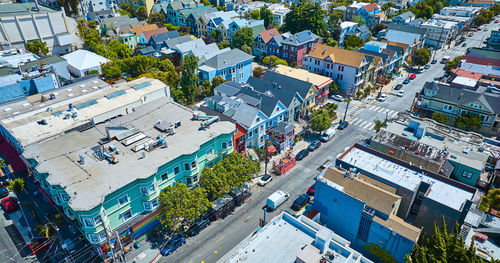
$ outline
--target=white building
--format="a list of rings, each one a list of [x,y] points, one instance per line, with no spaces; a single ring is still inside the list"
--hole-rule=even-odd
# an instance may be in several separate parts
[[[86,50],[80,49],[68,54],[62,57],[67,60],[68,64],[68,68],[70,72],[73,76],[78,77],[85,76],[89,70],[96,70],[101,72],[101,65],[110,61],[110,60],[92,52]]]
[[[271,10],[273,14],[273,19],[279,27],[283,25],[286,14],[288,14],[291,10],[288,8],[282,5],[280,5],[280,7],[272,9]]]
[[[13,3],[0,5],[0,45],[2,49],[21,48],[25,48],[26,43],[36,40],[44,41],[52,54],[60,54],[70,52],[75,49],[82,46],[82,41],[77,35],[77,24],[75,20],[65,15],[63,11],[56,11],[30,2],[28,3]]]
[[[426,36],[424,40],[424,44],[428,46],[432,46],[434,47],[441,48],[455,38],[458,32],[458,24],[457,22],[438,20],[432,19],[422,23],[421,28],[426,30]]]
[[[446,16],[470,17],[475,17],[481,8],[475,7],[454,6],[453,6],[448,6],[450,7],[445,7],[441,9],[440,14]]]
[[[104,10],[108,10],[116,8],[117,9],[119,8],[118,1],[119,0],[81,0],[80,3],[78,10],[79,10],[80,15],[86,16],[87,14],[91,12],[95,12]]]

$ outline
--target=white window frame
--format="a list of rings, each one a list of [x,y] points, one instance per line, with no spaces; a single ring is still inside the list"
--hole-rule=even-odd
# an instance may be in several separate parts
[[[130,209],[121,214],[121,216],[124,222],[126,222],[132,218],[133,218],[133,216],[132,209]],[[126,213],[130,213],[130,217],[127,219],[125,218],[125,214],[128,214]]]
[[[90,228],[95,227],[95,223],[93,219],[94,218],[88,217],[83,217],[82,219],[83,223],[86,228]],[[90,226],[88,223],[90,222]],[[88,219],[89,221],[87,221]]]
[[[88,238],[91,243],[99,243],[99,237],[95,234],[88,234]]]
[[[117,201],[120,207],[121,207],[129,203],[130,203],[130,199],[128,195],[129,194],[126,194],[122,196],[118,198],[117,197]],[[127,201],[123,203],[119,201],[121,200],[120,199],[124,198],[125,196],[127,200]]]
[[[197,161],[195,160],[191,162],[191,169],[193,170],[197,168]]]

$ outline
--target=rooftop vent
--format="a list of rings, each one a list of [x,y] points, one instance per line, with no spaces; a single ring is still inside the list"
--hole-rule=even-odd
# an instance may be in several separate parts
[[[160,131],[168,134],[171,135],[175,134],[175,128],[176,128],[180,126],[180,121],[174,124],[171,123],[167,121],[162,120],[158,120],[158,122],[153,126]],[[179,125],[177,125],[178,123],[179,123]]]

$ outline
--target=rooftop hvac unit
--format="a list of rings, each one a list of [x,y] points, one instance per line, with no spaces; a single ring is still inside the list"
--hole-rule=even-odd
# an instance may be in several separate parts
[[[137,134],[128,138],[124,141],[121,143],[125,146],[128,146],[144,138],[146,138],[146,135],[142,133],[138,133],[140,134]]]

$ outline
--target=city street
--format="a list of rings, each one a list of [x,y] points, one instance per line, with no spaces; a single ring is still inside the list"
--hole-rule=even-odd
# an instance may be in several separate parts
[[[445,56],[453,57],[464,55],[469,47],[478,47],[483,46],[482,41],[488,37],[492,30],[498,29],[498,24],[490,24],[485,26],[490,30],[474,32],[474,36],[466,38],[466,48],[460,45],[444,50],[438,50],[434,57],[438,63],[430,65],[429,69],[416,73],[417,77],[408,84],[404,85],[402,89],[406,91],[405,95],[401,97],[396,96],[397,91],[389,91],[387,100],[383,102],[375,101],[354,101],[350,103],[346,118],[350,125],[343,131],[338,131],[334,138],[312,153],[302,161],[298,161],[296,167],[283,176],[275,176],[273,181],[264,187],[260,187],[256,185],[252,188],[253,194],[249,200],[225,218],[214,222],[197,236],[187,239],[187,243],[178,249],[170,256],[160,258],[159,262],[214,262],[227,259],[222,257],[228,253],[231,253],[245,242],[249,236],[259,227],[259,221],[264,215],[263,209],[266,198],[278,189],[286,191],[290,194],[290,198],[275,211],[266,215],[268,220],[285,210],[291,211],[290,207],[294,199],[305,192],[313,183],[313,178],[319,173],[316,169],[328,159],[333,159],[347,147],[365,138],[369,138],[375,134],[374,125],[374,120],[378,119],[393,118],[400,112],[407,111],[411,108],[416,92],[420,92],[424,83],[444,74],[443,65],[439,63],[441,58]],[[343,118],[347,104],[343,101],[336,110],[339,117],[336,122]],[[399,78],[392,86],[401,83],[404,78]]]

